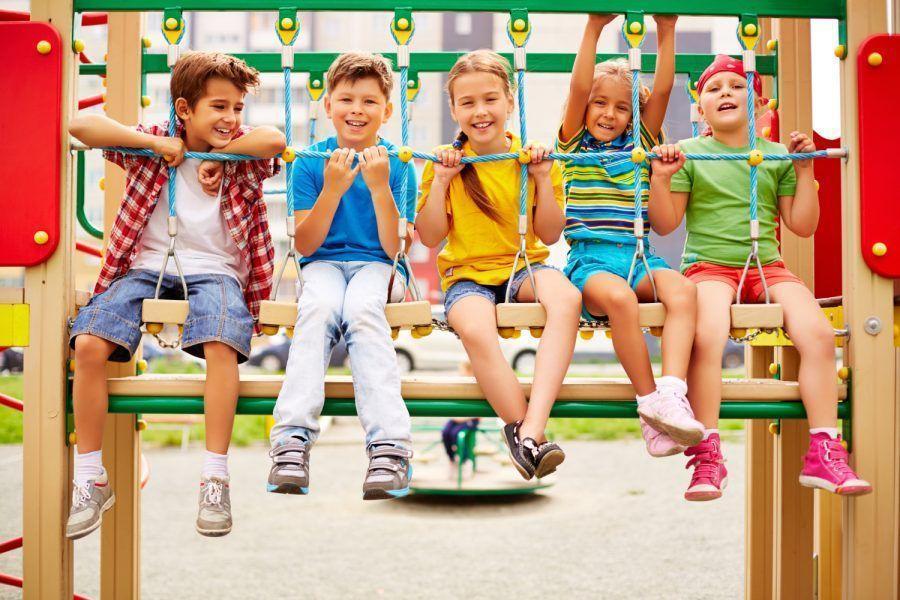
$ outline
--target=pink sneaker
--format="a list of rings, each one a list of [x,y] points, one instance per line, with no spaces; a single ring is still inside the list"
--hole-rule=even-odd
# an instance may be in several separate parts
[[[687,463],[686,468],[694,467],[690,485],[684,495],[685,499],[689,501],[706,501],[720,498],[723,490],[727,487],[727,471],[724,465],[725,460],[721,452],[721,442],[718,434],[712,433],[709,437],[698,444],[687,449],[684,455],[694,457]]]
[[[800,484],[806,487],[819,488],[844,496],[851,496],[867,494],[872,491],[872,486],[866,481],[859,478],[848,464],[849,455],[842,443],[840,436],[833,440],[827,433],[822,432],[811,435],[809,448],[804,460],[804,466],[799,477]]]
[[[702,424],[694,418],[693,412],[687,399],[684,394],[671,391],[656,392],[655,398],[638,406],[638,413],[653,428],[668,435],[677,443],[689,446],[700,443],[705,430]]]
[[[643,418],[639,418],[642,436],[646,444],[648,453],[653,457],[666,457],[684,452],[685,447],[676,443],[671,437],[652,428]]]

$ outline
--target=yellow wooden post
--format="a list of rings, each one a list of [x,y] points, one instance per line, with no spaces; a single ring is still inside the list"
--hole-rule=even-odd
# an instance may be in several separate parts
[[[72,0],[33,0],[30,7],[32,21],[50,22],[60,33],[63,47],[62,86],[61,148],[60,235],[58,248],[48,261],[25,271],[25,302],[31,306],[30,346],[25,353],[24,387],[23,498],[23,565],[24,595],[26,599],[71,598],[73,591],[72,545],[64,536],[70,493],[70,475],[71,453],[66,443],[66,390],[67,318],[74,313],[71,257],[74,252],[74,206],[67,131],[74,104],[75,53],[67,50],[72,44]]]
[[[768,422],[763,420],[746,420],[746,467],[745,548],[745,599],[750,600],[770,600],[773,592],[774,536],[773,496],[774,492],[774,443],[768,428]],[[773,360],[772,348],[748,347],[745,353],[748,377],[765,378],[769,376],[768,366]]]
[[[852,403],[853,463],[859,473],[873,484],[875,490],[869,495],[844,501],[843,597],[854,599],[898,598],[898,537],[900,501],[898,490],[898,470],[900,466],[898,434],[897,376],[891,323],[893,318],[893,282],[876,276],[869,270],[862,257],[860,239],[861,230],[858,113],[857,53],[861,43],[867,36],[887,32],[887,3],[882,0],[848,0],[847,5],[847,58],[841,64],[842,143],[850,151],[843,170],[843,277],[844,315],[852,333],[845,348],[853,374],[851,381]],[[882,324],[881,332],[866,333],[865,323],[876,320]]]
[[[115,507],[105,515],[101,533],[101,597],[118,599],[139,598],[140,594],[140,439],[135,415],[110,415],[107,420],[103,442],[104,462],[117,497]],[[138,13],[120,13],[110,12],[108,24],[107,97],[107,115],[124,124],[135,125],[140,117],[141,30],[142,16]],[[124,172],[117,166],[107,163],[105,173],[105,198],[104,213],[105,231],[109,232],[118,211],[123,194],[125,181]],[[108,372],[110,376],[134,375],[135,369],[134,362],[127,364],[109,363]]]

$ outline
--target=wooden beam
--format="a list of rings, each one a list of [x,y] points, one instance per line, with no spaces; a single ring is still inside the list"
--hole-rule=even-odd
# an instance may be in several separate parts
[[[770,422],[759,420],[746,420],[746,495],[745,518],[745,599],[750,600],[769,600],[773,597],[774,535],[774,441],[768,427]],[[745,353],[748,377],[764,378],[769,375],[768,368],[773,359],[773,348],[747,346]]]
[[[140,598],[140,504],[139,481],[140,439],[136,424],[136,415],[108,415],[103,438],[104,464],[117,497],[115,506],[105,514],[101,534],[101,598]],[[109,53],[107,72],[107,115],[126,125],[135,125],[140,119],[140,80],[142,16],[137,13],[110,13],[108,21],[108,47],[116,50]],[[109,162],[105,164],[105,178],[104,231],[109,232],[119,209],[124,192],[125,178],[123,170]],[[110,376],[127,376],[135,372],[133,363],[109,363],[107,371]]]
[[[66,375],[63,367],[67,354],[67,318],[72,315],[73,283],[71,258],[74,253],[74,200],[67,131],[75,101],[76,54],[69,50],[72,43],[73,7],[71,0],[33,0],[30,5],[32,21],[48,22],[60,32],[62,46],[62,113],[59,137],[61,165],[60,180],[60,239],[56,251],[45,263],[26,269],[24,301],[31,306],[30,334],[31,346],[25,350],[24,386],[23,495],[23,594],[26,599],[71,598],[73,593],[72,544],[64,536],[70,496],[71,451],[66,443]]]
[[[853,403],[852,411],[853,463],[860,475],[872,483],[874,490],[870,495],[845,500],[843,572],[843,598],[898,598],[898,539],[900,500],[898,485],[899,450],[898,433],[897,376],[892,337],[893,301],[893,283],[872,273],[863,260],[860,241],[861,227],[859,157],[857,56],[859,46],[868,36],[887,32],[887,3],[883,0],[847,0],[847,58],[841,62],[842,143],[850,152],[843,169],[843,288],[845,320],[853,333],[845,347],[852,371]],[[864,323],[875,318],[883,324],[881,332],[873,335],[866,332]]]
[[[116,396],[199,397],[203,395],[205,375],[142,375],[109,379],[109,393]],[[484,396],[474,377],[452,376],[408,376],[401,379],[401,393],[405,399],[438,399],[483,400]],[[748,401],[799,401],[799,390],[797,382],[786,382],[768,379],[725,379],[722,388],[723,400],[735,402]],[[634,391],[628,380],[613,378],[578,378],[565,381],[557,398],[561,400],[598,401],[633,401]],[[239,396],[249,398],[277,398],[284,376],[246,375],[241,378]],[[331,398],[354,398],[352,376],[327,376],[325,386],[325,396]],[[519,378],[528,395],[531,385],[531,378]],[[839,397],[846,395],[846,386],[838,385]]]

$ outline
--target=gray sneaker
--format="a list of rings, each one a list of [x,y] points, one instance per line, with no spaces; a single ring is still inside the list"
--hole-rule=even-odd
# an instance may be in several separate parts
[[[102,514],[115,504],[115,496],[108,482],[108,477],[105,471],[99,478],[89,480],[84,486],[74,485],[72,497],[72,504],[66,527],[66,537],[73,540],[82,538],[97,529],[102,524]]]
[[[368,449],[370,461],[363,487],[363,500],[390,499],[404,496],[409,493],[409,484],[412,474],[412,468],[410,462],[412,451],[407,449],[393,446],[380,446]]]
[[[268,453],[273,461],[268,478],[267,491],[275,493],[305,495],[309,490],[309,444],[295,437],[291,437],[277,445]]]
[[[232,521],[230,499],[229,478],[211,477],[203,477],[201,480],[199,498],[199,509],[196,524],[196,531],[204,536],[213,537],[224,536],[232,530]]]

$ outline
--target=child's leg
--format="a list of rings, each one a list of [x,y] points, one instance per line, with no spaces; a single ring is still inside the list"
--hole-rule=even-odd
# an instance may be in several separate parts
[[[387,444],[408,448],[411,443],[411,425],[408,411],[401,395],[400,380],[396,357],[390,335],[390,329],[384,313],[391,267],[382,263],[362,263],[351,275],[344,296],[342,322],[352,370],[357,412],[365,430],[367,447],[377,444]]]
[[[591,314],[606,314],[609,319],[614,350],[633,385],[638,396],[645,396],[652,393],[656,388],[648,353],[638,321],[638,300],[636,294],[622,277],[609,273],[596,273],[589,278],[584,286],[583,295],[584,303]]]
[[[206,380],[204,391],[204,403],[206,438],[206,448],[208,452],[223,455],[227,454],[232,434],[236,407],[238,397],[239,377],[237,358],[237,352],[226,344],[219,342],[208,342],[203,345],[207,365]]]
[[[562,273],[553,269],[539,269],[534,272],[535,283],[538,287],[540,300],[547,313],[546,325],[538,347],[533,383],[525,418],[520,428],[520,436],[542,441],[551,409],[558,395],[573,354],[581,309],[581,295]],[[534,293],[530,281],[526,279],[515,298],[520,302],[534,302]]]
[[[303,267],[304,286],[298,303],[298,319],[289,354],[284,381],[274,408],[275,423],[270,434],[270,440],[273,446],[293,436],[299,437],[310,443],[314,442],[319,432],[318,419],[324,403],[324,382],[327,365],[335,343],[340,337],[341,317],[346,289],[346,278],[339,268],[326,262],[317,261]]]
[[[453,304],[447,315],[449,324],[460,337],[469,357],[475,377],[489,403],[500,418],[507,424],[521,420],[526,416],[527,405],[524,392],[511,367],[502,353],[497,336],[497,328],[495,304],[484,296],[470,295],[462,298]]]
[[[659,300],[663,303],[666,309],[666,314],[661,341],[662,371],[663,376],[674,376],[682,380],[686,379],[694,337],[697,311],[697,299],[696,286],[676,271],[668,269],[653,270],[653,276]],[[644,302],[653,302],[652,286],[648,277],[644,277],[637,287],[636,291],[639,299]]]
[[[103,431],[107,413],[108,399],[106,368],[107,360],[118,345],[104,339],[93,335],[86,334],[77,336],[75,342],[75,364],[73,384],[73,398],[74,418],[77,435],[77,450],[80,455],[100,450],[103,436]]]
[[[697,321],[692,354],[688,372],[689,399],[696,417],[707,430],[717,428],[721,401],[721,360],[730,329],[730,307],[735,295],[734,289],[728,284],[721,281],[702,281],[697,284]]]
[[[785,328],[800,355],[800,362],[798,379],[802,399],[807,412],[810,428],[837,428],[837,396],[834,333],[832,327],[822,312],[811,291],[802,284],[790,282],[773,284],[769,289],[772,301],[783,305]]]

